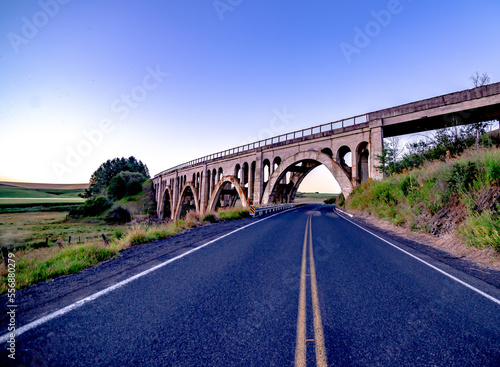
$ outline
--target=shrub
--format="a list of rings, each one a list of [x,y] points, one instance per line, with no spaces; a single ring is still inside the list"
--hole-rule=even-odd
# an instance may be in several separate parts
[[[330,205],[335,204],[336,200],[336,197],[332,197],[330,198],[329,198],[325,200],[324,201],[325,204]]]
[[[200,219],[204,222],[212,223],[216,223],[219,222],[219,218],[213,213],[207,213]]]
[[[478,168],[475,162],[468,161],[466,162],[458,162],[453,165],[450,173],[449,182],[451,187],[463,192],[468,190],[472,187],[474,182],[478,175]]]
[[[125,209],[119,206],[113,209],[107,214],[105,218],[106,222],[111,223],[115,223],[120,224],[127,223],[131,221],[131,216],[128,210]]]
[[[249,216],[249,212],[247,209],[241,208],[228,208],[230,209],[225,209],[221,210],[217,213],[217,217],[222,221],[234,220],[244,218]]]
[[[85,203],[70,211],[69,215],[84,216],[82,217],[96,216],[102,213],[110,208],[112,204],[109,200],[101,196],[94,199],[89,199],[85,201]]]
[[[198,213],[197,214],[195,210],[192,210],[188,211],[185,218],[185,222],[188,228],[196,227],[200,220],[200,217]]]
[[[404,196],[407,197],[412,194],[414,190],[418,188],[418,184],[415,179],[413,179],[411,175],[404,175],[400,184],[400,188]]]
[[[120,228],[118,229],[116,229],[113,234],[114,238],[117,238],[115,239],[119,240],[123,237],[124,233],[124,230]]]
[[[345,197],[343,193],[340,193],[339,197],[338,198],[338,206],[343,207],[345,207],[346,201]]]
[[[500,252],[500,219],[498,215],[493,213],[491,210],[487,210],[480,214],[474,214],[469,216],[466,221],[459,229],[459,233],[466,243],[467,245],[482,248],[489,246],[491,246]]]

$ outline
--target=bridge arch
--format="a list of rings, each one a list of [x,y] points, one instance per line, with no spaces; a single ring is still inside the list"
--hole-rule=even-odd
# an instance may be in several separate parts
[[[161,205],[160,211],[161,215],[161,219],[172,219],[172,213],[173,215],[172,207],[173,203],[172,199],[172,195],[171,191],[169,187],[166,187],[163,193],[160,206]]]
[[[212,192],[207,209],[209,211],[215,211],[222,192],[227,183],[229,183],[233,185],[235,189],[237,194],[241,201],[243,207],[248,207],[248,201],[246,196],[243,190],[238,181],[236,177],[230,176],[224,176],[215,186]]]
[[[321,152],[327,155],[332,159],[333,159],[333,153],[331,149],[329,148],[325,148],[321,150]]]
[[[178,219],[186,215],[187,211],[194,210],[198,213],[200,212],[199,203],[194,184],[191,182],[186,182],[182,188],[180,192],[179,199],[177,203],[174,219]],[[194,203],[190,202],[194,200]]]
[[[271,169],[272,173],[273,172],[278,168],[281,163],[282,159],[278,156],[273,159],[272,171]]]
[[[330,156],[320,151],[311,150],[294,154],[283,161],[275,172],[271,176],[263,194],[262,204],[269,204],[278,199],[284,202],[292,202],[297,190],[300,184],[307,174],[322,163],[332,174],[339,184],[343,193],[346,197],[351,193],[353,186],[349,177],[339,164],[333,160]],[[280,183],[288,172],[294,172],[289,183],[280,188]]]

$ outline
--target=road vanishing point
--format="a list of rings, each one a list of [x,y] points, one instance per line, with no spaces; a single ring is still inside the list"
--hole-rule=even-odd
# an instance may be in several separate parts
[[[59,366],[498,366],[500,362],[500,312],[499,289],[388,238],[365,229],[329,205],[309,205],[256,219],[248,219],[238,228],[169,259],[84,299],[19,327],[16,339],[16,365]],[[5,355],[6,337],[1,338]]]

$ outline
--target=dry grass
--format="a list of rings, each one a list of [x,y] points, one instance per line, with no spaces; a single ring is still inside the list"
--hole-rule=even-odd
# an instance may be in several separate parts
[[[60,238],[66,242],[72,237],[71,243],[77,242],[84,243],[90,242],[99,238],[103,233],[108,237],[114,233],[116,226],[106,224],[102,221],[93,219],[81,220],[66,220],[66,213],[56,212],[26,212],[24,213],[0,213],[0,245],[27,246],[37,247],[44,246],[47,238],[50,246],[54,246],[56,241]]]

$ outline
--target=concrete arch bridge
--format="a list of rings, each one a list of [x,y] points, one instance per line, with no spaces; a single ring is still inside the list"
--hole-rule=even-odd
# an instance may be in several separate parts
[[[293,202],[299,186],[308,173],[320,165],[324,165],[338,182],[344,195],[348,196],[356,185],[369,179],[380,179],[383,175],[374,167],[378,164],[376,157],[382,154],[383,138],[393,136],[430,130],[455,125],[500,119],[500,82],[490,85],[431,98],[293,132],[212,154],[163,171],[153,178],[158,217],[174,219],[183,217],[190,209],[202,214],[221,207],[234,206],[238,202],[243,206]]]

